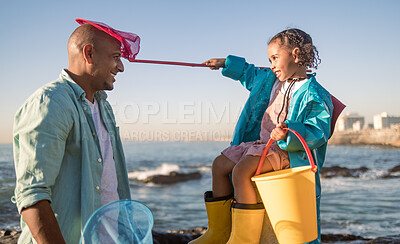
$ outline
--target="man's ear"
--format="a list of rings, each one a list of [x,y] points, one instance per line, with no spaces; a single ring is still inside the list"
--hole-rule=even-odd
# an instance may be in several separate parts
[[[294,59],[295,63],[299,63],[300,62],[299,55],[300,49],[297,47],[295,47],[292,51],[292,55]]]
[[[94,49],[92,44],[86,44],[83,48],[82,53],[83,51],[83,56],[85,60],[88,64],[92,64],[93,63],[93,59]]]

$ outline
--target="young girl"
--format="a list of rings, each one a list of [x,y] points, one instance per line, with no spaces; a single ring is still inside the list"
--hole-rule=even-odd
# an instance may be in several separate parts
[[[235,80],[239,80],[250,92],[250,96],[243,110],[236,126],[231,146],[226,149],[214,160],[212,168],[212,192],[205,192],[205,201],[208,217],[208,229],[206,233],[190,243],[259,243],[264,217],[264,209],[262,203],[257,203],[257,196],[251,180],[255,172],[263,150],[270,137],[275,141],[270,149],[262,169],[262,173],[300,166],[309,165],[304,149],[295,135],[282,129],[287,128],[295,130],[306,140],[307,144],[312,151],[318,170],[316,177],[316,184],[318,228],[320,234],[319,219],[319,211],[320,189],[319,172],[324,162],[328,139],[330,135],[331,121],[333,107],[330,94],[318,83],[313,75],[306,75],[307,68],[317,68],[320,61],[319,56],[310,36],[302,30],[296,29],[288,29],[277,34],[270,40],[267,50],[268,56],[271,63],[270,69],[261,69],[245,62],[244,58],[229,56],[225,59],[211,59],[205,62],[212,69],[218,69],[223,67],[222,74]],[[312,243],[321,243],[319,238]],[[231,208],[233,196],[235,200]],[[232,193],[232,182],[234,191]]]

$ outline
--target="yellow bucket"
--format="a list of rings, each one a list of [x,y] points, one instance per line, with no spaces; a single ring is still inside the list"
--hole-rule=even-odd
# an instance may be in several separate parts
[[[261,169],[270,146],[274,141],[270,140],[265,148],[256,172],[256,176],[252,177],[252,181],[254,181],[257,187],[265,208],[269,217],[277,239],[280,244],[285,244],[306,243],[315,240],[318,236],[316,205],[315,180],[315,176],[316,168],[310,151],[303,138],[296,132],[288,129],[298,136],[306,150],[311,166],[304,166],[266,173],[258,176]]]

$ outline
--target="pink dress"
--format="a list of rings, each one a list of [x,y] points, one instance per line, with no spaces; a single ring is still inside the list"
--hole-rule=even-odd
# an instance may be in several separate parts
[[[278,115],[281,110],[284,99],[284,95],[281,90],[282,86],[285,82],[278,82],[274,87],[268,107],[265,112],[261,123],[260,140],[248,142],[243,142],[238,145],[231,146],[220,152],[236,164],[248,155],[255,156],[261,156],[266,145],[270,138],[270,134],[277,124],[277,119]],[[290,168],[290,164],[287,151],[283,150],[274,142],[269,150],[266,158],[270,163],[274,171]],[[286,114],[286,104],[280,116],[280,122],[283,122]]]

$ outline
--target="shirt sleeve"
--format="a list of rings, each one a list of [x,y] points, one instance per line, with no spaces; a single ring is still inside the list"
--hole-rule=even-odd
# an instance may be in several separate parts
[[[226,60],[225,63],[225,67],[222,71],[222,75],[223,75],[230,78],[235,80],[239,80],[244,87],[250,91],[251,91],[254,85],[254,81],[256,76],[259,71],[260,73],[260,69],[256,67],[252,64],[248,64],[245,60],[244,58],[231,55],[229,55]]]
[[[72,119],[68,117],[65,105],[61,104],[62,99],[54,97],[42,93],[26,102],[16,114],[14,124],[14,156],[16,175],[16,184],[15,195],[13,199],[17,206],[19,213],[23,209],[33,205],[41,200],[49,200],[51,203],[51,188],[54,184],[59,172],[64,154],[67,137],[72,126]]]
[[[328,141],[330,134],[330,130],[331,116],[327,107],[322,100],[316,101],[314,100],[309,102],[306,108],[306,117],[304,122],[295,121],[291,120],[286,120],[285,122],[288,126],[288,128],[292,129],[298,132],[305,140],[310,149],[312,150],[321,146]],[[278,145],[284,150],[291,151],[305,151],[300,141],[293,133],[289,132],[287,138],[283,140],[277,141]]]

